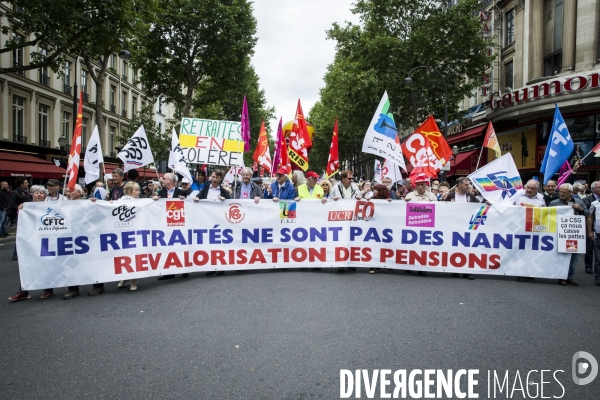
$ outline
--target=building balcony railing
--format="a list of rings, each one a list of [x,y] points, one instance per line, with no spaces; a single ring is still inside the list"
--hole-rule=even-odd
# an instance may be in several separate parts
[[[126,110],[122,110],[121,114],[122,116],[122,117],[126,118],[127,116],[127,112]]]
[[[49,76],[42,74],[41,73],[39,77],[41,85],[49,86],[50,84],[50,80]]]
[[[27,144],[27,137],[20,135],[13,135],[13,142],[23,144]]]
[[[110,112],[115,113],[116,113],[116,106],[114,105],[110,105]]]
[[[39,146],[47,148],[50,148],[51,144],[51,142],[46,140],[41,140],[40,138],[39,142]]]
[[[18,68],[23,66],[22,62],[16,61],[18,60],[13,59],[13,67]],[[21,76],[23,76],[25,75],[24,71],[16,71],[15,73]]]
[[[122,75],[122,79],[125,83],[126,81],[127,83],[128,79],[127,75]]]
[[[63,91],[64,89],[64,93],[69,94],[71,94],[71,86],[67,84],[62,85],[64,86]]]

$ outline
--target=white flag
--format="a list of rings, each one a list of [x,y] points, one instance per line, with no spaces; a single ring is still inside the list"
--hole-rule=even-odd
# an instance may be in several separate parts
[[[503,212],[523,193],[523,186],[522,181],[511,154],[508,153],[484,166],[468,176],[475,188],[479,190],[482,196],[491,203],[498,211]]]
[[[183,151],[180,147],[178,137],[173,127],[172,132],[172,137],[171,150],[169,154],[168,167],[186,178],[191,182],[193,181],[191,174],[187,166],[185,157]]]
[[[382,173],[382,169],[381,164],[379,160],[375,160],[374,171],[374,176],[373,181],[377,182],[381,182],[382,178],[383,178]]]
[[[229,170],[223,179],[223,183],[228,185],[232,185],[235,180],[235,176],[237,175],[241,175],[243,167],[244,166],[231,166]]]
[[[392,183],[395,183],[402,179],[401,171],[397,165],[391,161],[386,159],[384,162],[381,175],[382,175],[382,179],[388,177],[392,180]]]
[[[150,164],[154,163],[153,157],[146,134],[144,127],[141,125],[135,133],[129,140],[117,156],[123,161],[125,174],[128,170],[140,168]]]
[[[89,184],[96,180],[98,180],[100,175],[100,164],[104,162],[103,157],[100,139],[99,136],[98,127],[96,126],[93,131],[92,135],[87,145],[84,158],[85,179],[85,183]]]
[[[392,112],[387,92],[384,92],[383,96],[368,128],[363,143],[362,152],[372,154],[389,159],[402,168],[406,170],[405,162]]]

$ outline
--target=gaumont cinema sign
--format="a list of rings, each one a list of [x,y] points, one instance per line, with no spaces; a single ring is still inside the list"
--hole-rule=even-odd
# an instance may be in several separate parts
[[[515,90],[511,93],[502,93],[498,91],[491,94],[489,105],[492,110],[497,110],[526,102],[562,94],[586,91],[596,89],[600,87],[600,72],[596,72],[586,75],[574,75],[563,77],[559,79],[549,80]]]

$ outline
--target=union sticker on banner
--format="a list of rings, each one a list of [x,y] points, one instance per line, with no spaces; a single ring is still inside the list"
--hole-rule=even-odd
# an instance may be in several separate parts
[[[229,166],[234,165],[243,166],[243,158],[244,144],[241,134],[241,122],[233,121],[227,121],[211,120],[192,118],[183,118],[181,124],[179,135],[179,144],[188,163]]]
[[[586,254],[586,228],[584,216],[578,215],[566,216],[564,215],[559,217],[557,228],[557,249],[559,253],[573,253]]]
[[[43,213],[39,213],[36,220],[36,228],[39,233],[45,232],[46,233],[71,233],[71,222],[66,210],[61,210],[59,211],[55,210],[51,207],[47,207]]]

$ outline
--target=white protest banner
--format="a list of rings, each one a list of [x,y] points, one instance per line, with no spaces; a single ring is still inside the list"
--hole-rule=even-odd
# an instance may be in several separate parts
[[[134,279],[173,273],[231,270],[311,267],[374,267],[435,272],[505,275],[560,279],[566,279],[570,255],[557,252],[557,218],[574,214],[571,207],[541,208],[510,207],[502,214],[487,205],[468,203],[415,203],[351,200],[322,203],[318,200],[286,201],[262,201],[257,204],[250,200],[204,201],[161,199],[139,199],[108,202],[71,201],[54,203],[30,202],[20,211],[17,244],[22,289],[39,289]]]
[[[508,153],[486,165],[468,176],[473,185],[478,189],[482,196],[491,203],[495,208],[501,212],[514,203],[517,198],[523,193],[523,185],[522,181],[511,154]]]
[[[100,164],[104,162],[99,134],[97,125],[95,127],[91,137],[87,145],[84,158],[85,182],[87,184],[91,183],[99,179],[100,173]]]
[[[243,160],[244,143],[241,134],[241,122],[199,119],[193,118],[183,118],[181,124],[179,135],[179,144],[186,158],[187,162],[201,164],[229,166],[234,165],[242,166]]]
[[[176,133],[173,127],[172,132],[171,150],[169,154],[168,167],[181,175],[189,180],[189,182],[193,182],[191,174],[187,166],[183,151],[179,145],[179,141]]]
[[[385,91],[376,111],[368,128],[363,141],[362,152],[376,155],[391,160],[403,169],[406,170],[404,158],[401,148],[396,126],[393,117],[387,91]]]
[[[570,215],[568,216],[560,216],[557,226],[557,247],[559,253],[572,253],[586,254],[586,224],[585,217],[581,215]]]
[[[141,125],[132,137],[128,141],[121,151],[116,155],[123,161],[125,173],[130,170],[139,168],[154,163],[153,157],[146,134],[144,127]]]

